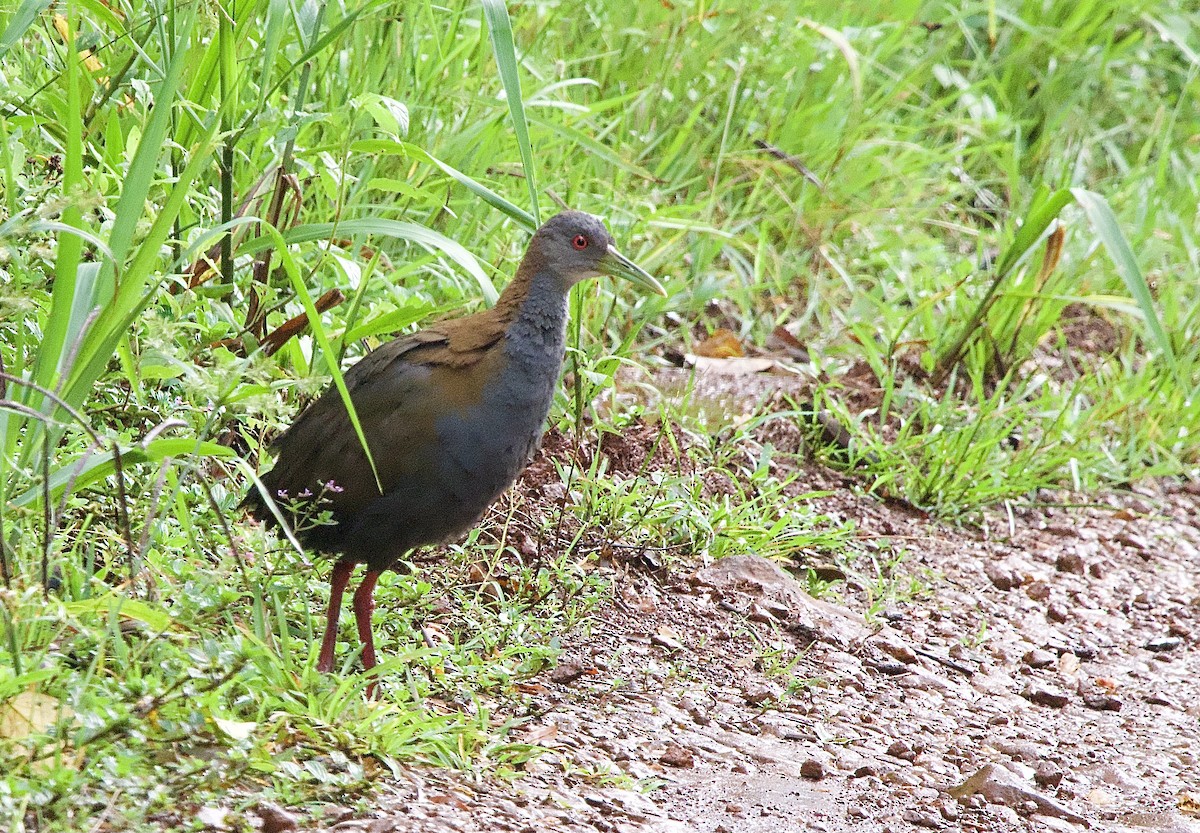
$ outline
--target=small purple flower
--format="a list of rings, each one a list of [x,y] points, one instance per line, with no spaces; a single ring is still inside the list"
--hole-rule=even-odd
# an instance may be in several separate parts
[[[303,499],[311,498],[312,494],[311,490],[306,487],[298,494],[298,498]]]

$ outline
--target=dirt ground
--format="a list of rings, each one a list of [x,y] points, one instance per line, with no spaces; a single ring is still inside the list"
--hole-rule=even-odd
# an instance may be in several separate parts
[[[436,770],[411,770],[405,780],[386,785],[370,817],[334,812],[314,825],[344,831],[600,831],[604,833],[767,833],[771,831],[1045,830],[1200,831],[1200,585],[1200,490],[1176,484],[1141,484],[1125,492],[1100,495],[1042,494],[1037,507],[991,514],[981,529],[948,525],[911,508],[866,497],[843,475],[809,464],[796,484],[798,491],[829,491],[810,503],[836,520],[852,520],[868,552],[905,552],[890,578],[928,591],[877,605],[866,576],[849,569],[831,601],[814,601],[787,572],[757,556],[687,563],[664,576],[609,563],[617,593],[586,627],[565,635],[561,664],[526,686],[531,696],[523,738],[546,749],[515,782]]]

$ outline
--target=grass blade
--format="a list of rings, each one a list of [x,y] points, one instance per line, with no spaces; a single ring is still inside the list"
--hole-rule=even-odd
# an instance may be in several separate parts
[[[1163,353],[1180,383],[1186,386],[1186,382],[1180,373],[1172,345],[1159,319],[1150,290],[1131,247],[1108,203],[1101,194],[1082,188],[1072,188],[1070,192],[1088,217],[1121,278],[1141,310],[1155,342]]]
[[[529,189],[531,204],[530,209],[536,223],[540,225],[540,217],[537,189],[527,122],[525,116],[519,76],[519,67],[515,51],[511,22],[503,0],[483,0],[483,7],[493,49],[505,91],[522,160],[525,178]]]

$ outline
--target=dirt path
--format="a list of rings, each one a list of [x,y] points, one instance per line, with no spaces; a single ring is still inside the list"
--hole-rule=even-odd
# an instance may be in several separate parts
[[[1200,663],[1195,645],[1200,629],[1200,496],[1177,488],[1093,498],[1089,508],[1029,510],[991,520],[987,534],[946,526],[905,508],[891,507],[842,489],[831,473],[814,468],[801,482],[805,488],[835,491],[815,503],[821,511],[855,521],[862,535],[885,551],[905,551],[892,580],[918,579],[930,594],[886,607],[869,625],[862,616],[871,603],[866,582],[849,575],[840,606],[811,603],[771,563],[750,557],[678,571],[664,582],[631,571],[617,577],[618,598],[596,616],[590,631],[571,634],[560,666],[534,682],[525,739],[548,750],[528,765],[526,777],[510,785],[443,772],[413,771],[410,783],[388,787],[373,818],[345,819],[335,829],[384,831],[573,831],[747,833],[802,829],[844,831],[936,829],[978,831],[1067,829],[1200,831]],[[1045,496],[1066,504],[1072,496]]]

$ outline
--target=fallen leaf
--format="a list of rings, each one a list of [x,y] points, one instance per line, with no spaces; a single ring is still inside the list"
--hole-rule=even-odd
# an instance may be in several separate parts
[[[1200,792],[1183,791],[1177,795],[1177,804],[1180,812],[1190,816],[1195,816],[1200,817]]]
[[[558,728],[557,724],[551,723],[542,725],[530,727],[524,734],[522,738],[522,742],[533,745],[540,744],[557,736],[558,734]]]
[[[775,367],[775,361],[768,358],[742,357],[728,358],[713,358],[690,354],[684,354],[684,366],[692,367],[701,372],[707,372],[737,375],[747,375],[769,371]]]
[[[69,710],[56,699],[31,688],[0,704],[0,737],[17,740],[27,737],[31,734],[43,732],[55,723],[61,714],[69,714]]]
[[[698,345],[695,351],[698,356],[721,359],[725,358],[740,357],[745,355],[744,349],[738,337],[730,330],[723,328],[718,328]]]

